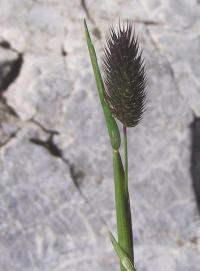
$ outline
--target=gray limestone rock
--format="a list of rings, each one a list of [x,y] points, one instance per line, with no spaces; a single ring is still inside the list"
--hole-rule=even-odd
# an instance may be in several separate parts
[[[93,76],[84,35],[83,18],[87,19],[100,63],[100,59],[108,27],[112,22],[117,23],[118,18],[131,19],[135,25],[146,58],[148,81],[148,97],[147,110],[141,123],[138,127],[128,130],[130,159],[129,164],[130,191],[133,221],[136,267],[138,271],[182,271],[199,270],[200,234],[200,221],[192,185],[191,168],[191,124],[195,116],[200,117],[199,62],[199,49],[200,5],[195,1],[152,0],[148,1],[88,1],[45,0],[35,1],[15,0],[11,1],[1,0],[0,8],[0,87],[5,78],[8,82],[1,92],[0,109],[0,252],[0,271],[63,271],[69,269],[73,271],[96,270],[118,270],[118,260],[107,237],[107,230],[116,231],[112,170],[111,149]],[[14,69],[12,64],[23,58],[14,79],[8,81],[8,74]]]

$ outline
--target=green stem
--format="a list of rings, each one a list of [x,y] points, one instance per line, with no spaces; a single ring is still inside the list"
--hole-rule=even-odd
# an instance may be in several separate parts
[[[134,259],[133,242],[132,225],[131,209],[130,206],[129,190],[128,187],[128,143],[127,128],[124,124],[123,126],[123,132],[124,138],[123,142],[124,152],[124,162],[125,174],[124,172],[125,178],[124,176],[125,182],[125,189],[124,187],[126,197],[127,207],[127,211],[129,219],[129,236],[131,240],[132,246],[132,259],[134,263]]]
[[[125,167],[124,165],[125,169],[125,192],[128,197],[128,147],[127,132],[127,128],[124,124],[123,126],[124,142],[124,157]]]
[[[120,155],[118,150],[113,150],[113,168],[114,174],[115,194],[115,198],[116,212],[117,222],[118,242],[122,249],[126,252],[128,256],[131,260],[133,259],[132,232],[130,216],[129,199],[126,195],[125,192],[125,175]],[[121,264],[121,271],[125,271],[125,267]]]

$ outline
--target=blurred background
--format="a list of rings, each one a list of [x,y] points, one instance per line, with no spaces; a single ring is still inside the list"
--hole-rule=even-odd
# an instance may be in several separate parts
[[[196,0],[100,0],[0,0],[0,271],[55,271],[118,270],[118,260],[108,239],[107,229],[116,234],[116,226],[113,189],[111,149],[93,76],[84,35],[83,18],[86,18],[100,63],[105,41],[106,34],[111,23],[117,23],[119,18],[132,20],[139,37],[146,61],[148,82],[148,97],[147,110],[142,121],[138,127],[128,130],[130,161],[129,177],[134,235],[136,271],[198,271],[200,266],[200,219],[199,214],[200,190],[200,12],[200,2]]]

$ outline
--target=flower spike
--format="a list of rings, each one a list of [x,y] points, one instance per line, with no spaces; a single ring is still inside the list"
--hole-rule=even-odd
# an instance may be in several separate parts
[[[144,61],[142,55],[142,53],[139,49],[139,45],[138,38],[135,33],[132,23],[127,22],[119,23],[117,32],[112,25],[110,28],[106,46],[104,50],[103,62],[105,90],[105,98],[112,113],[116,118],[122,122],[125,127],[133,127],[137,125],[143,114],[145,107],[146,93],[145,89],[146,85],[146,78]]]

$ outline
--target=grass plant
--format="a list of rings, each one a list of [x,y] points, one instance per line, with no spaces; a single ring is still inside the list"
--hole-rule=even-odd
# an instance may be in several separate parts
[[[142,55],[142,51],[139,50],[139,43],[132,23],[128,21],[120,23],[117,30],[110,26],[102,61],[103,63],[103,78],[102,76],[99,67],[95,50],[89,32],[85,19],[84,21],[86,39],[94,75],[101,104],[103,111],[113,153],[113,169],[115,196],[115,202],[117,226],[117,239],[109,232],[110,239],[119,258],[121,271],[135,271],[134,262],[133,240],[132,229],[132,224],[129,195],[128,180],[128,145],[127,128],[136,126],[140,121],[145,109],[146,93],[146,77],[144,61]],[[122,123],[123,138],[124,160],[123,163],[120,154],[121,138],[120,131],[116,119]]]

